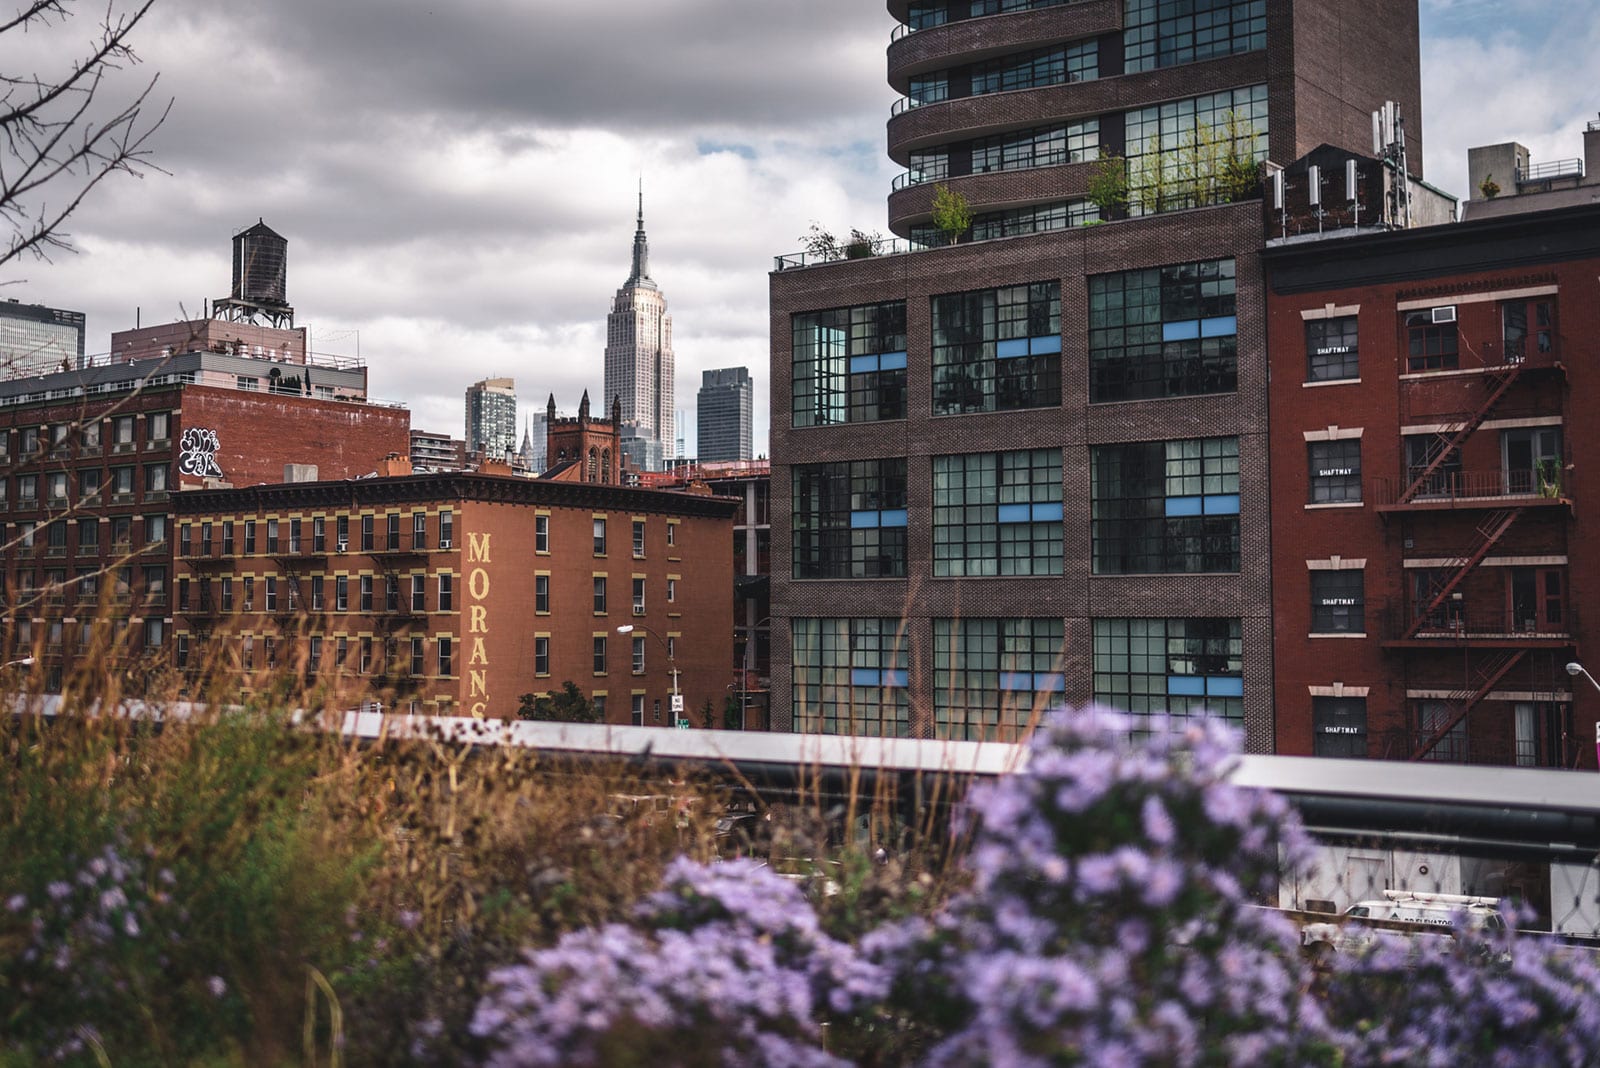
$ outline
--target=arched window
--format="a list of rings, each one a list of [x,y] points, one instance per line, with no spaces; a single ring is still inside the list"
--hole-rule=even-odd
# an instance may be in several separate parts
[[[591,447],[588,454],[587,482],[598,482],[598,454],[596,449]]]
[[[609,449],[602,451],[602,481],[608,483],[612,480],[610,478],[611,472],[611,454]]]

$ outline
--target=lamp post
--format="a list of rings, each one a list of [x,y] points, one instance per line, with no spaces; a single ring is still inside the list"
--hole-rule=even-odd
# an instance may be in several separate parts
[[[679,686],[679,671],[675,664],[675,649],[651,628],[646,625],[624,624],[616,628],[617,634],[630,635],[637,629],[642,630],[661,643],[667,656],[673,680],[671,709],[675,722],[675,726],[681,729],[686,729],[690,726],[685,714],[683,699]]]
[[[1582,675],[1600,692],[1600,684],[1579,662],[1573,661],[1566,664],[1565,669],[1569,676],[1576,677]],[[1600,723],[1597,723],[1596,732],[1596,744],[1597,764],[1600,764]]]
[[[0,664],[0,669],[15,667],[30,667],[35,663],[35,659],[32,655]]]

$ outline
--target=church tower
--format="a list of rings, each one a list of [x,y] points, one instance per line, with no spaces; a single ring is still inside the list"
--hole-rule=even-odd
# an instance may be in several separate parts
[[[648,444],[651,463],[639,463],[643,469],[659,469],[659,458],[670,450],[674,435],[674,360],[671,341],[671,321],[664,296],[649,274],[647,240],[644,226],[641,188],[630,275],[616,294],[607,321],[607,341],[604,356],[604,395],[621,399],[621,422],[631,430],[623,436],[637,438]]]

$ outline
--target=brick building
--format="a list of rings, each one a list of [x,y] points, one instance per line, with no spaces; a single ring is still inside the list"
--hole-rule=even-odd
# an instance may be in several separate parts
[[[1262,238],[1253,172],[1260,161],[1295,159],[1323,143],[1354,149],[1371,143],[1370,110],[1389,99],[1415,116],[1420,95],[1416,6],[1303,0],[1216,0],[1201,16],[1138,0],[1011,4],[889,2],[901,24],[888,48],[889,82],[905,94],[888,122],[888,154],[907,168],[888,197],[889,227],[909,245],[847,245],[844,257],[781,256],[770,279],[773,479],[787,491],[773,517],[773,718],[775,729],[974,738],[1011,737],[1044,703],[1098,699],[1141,714],[1209,708],[1245,726],[1251,750],[1273,748],[1265,343],[1258,256]],[[974,219],[953,247],[931,224],[936,186],[964,195]],[[1245,178],[1231,188],[1185,153],[1203,142]],[[1120,179],[1127,197],[1089,200],[1094,178]],[[1407,133],[1414,163],[1422,158],[1416,130]]]
[[[569,679],[600,705],[608,723],[670,726],[674,671],[692,723],[708,700],[718,710],[726,691],[732,640],[730,520],[737,502],[710,496],[518,477],[507,474],[459,473],[412,474],[184,493],[178,500],[179,569],[176,588],[178,657],[189,668],[206,652],[220,654],[248,687],[252,671],[289,664],[346,685],[347,701],[373,696],[403,710],[514,718],[522,694],[556,691]]]
[[[1563,669],[1583,651],[1590,593],[1600,593],[1600,556],[1584,550],[1581,531],[1600,522],[1597,502],[1583,494],[1586,472],[1600,469],[1600,455],[1569,421],[1600,388],[1588,351],[1600,323],[1600,206],[1556,207],[1527,196],[1514,209],[1470,215],[1468,222],[1405,232],[1275,244],[1264,253],[1272,360],[1273,570],[1275,594],[1277,749],[1282,753],[1592,768],[1600,695]]]
[[[0,506],[5,512],[6,655],[37,655],[47,688],[55,689],[78,655],[97,641],[92,621],[101,614],[134,631],[118,638],[131,651],[163,649],[174,622],[170,600],[172,515],[174,492],[191,487],[272,482],[317,470],[325,477],[354,477],[372,472],[387,453],[405,450],[410,413],[403,409],[365,403],[365,368],[325,364],[301,355],[298,362],[207,351],[198,351],[141,359],[93,359],[82,369],[0,384]],[[305,395],[303,382],[325,382],[340,400]],[[303,383],[297,390],[276,391],[286,368]]]

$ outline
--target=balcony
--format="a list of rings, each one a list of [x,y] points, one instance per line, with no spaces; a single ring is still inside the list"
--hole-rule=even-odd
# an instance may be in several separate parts
[[[1368,484],[1371,502],[1379,512],[1409,512],[1481,508],[1498,509],[1513,503],[1520,507],[1556,507],[1572,510],[1574,471],[1546,467],[1492,472],[1434,471],[1409,498],[1401,499],[1421,473],[1420,469],[1402,478],[1374,478]]]
[[[1452,602],[1432,612],[1410,636],[1406,636],[1415,619],[1413,606],[1390,601],[1376,609],[1378,633],[1382,647],[1396,649],[1435,649],[1445,646],[1521,649],[1551,649],[1574,646],[1574,633],[1579,630],[1578,609],[1569,603],[1560,607],[1558,623],[1538,618],[1538,611],[1515,611],[1502,605],[1490,607]]]

